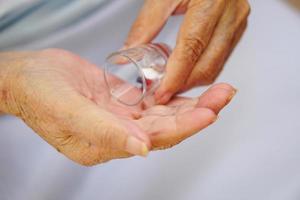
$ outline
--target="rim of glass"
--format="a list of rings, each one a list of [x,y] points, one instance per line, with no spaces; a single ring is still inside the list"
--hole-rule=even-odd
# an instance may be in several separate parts
[[[163,54],[163,56],[167,61],[169,56],[171,49],[170,51],[170,46],[168,44],[164,43],[150,43],[146,45],[145,46],[149,45],[150,47],[155,48],[155,50],[159,51],[162,56]],[[166,50],[163,49],[167,48],[166,49]]]
[[[141,100],[145,97],[147,89],[146,79],[144,74],[141,68],[136,60],[127,55],[125,54],[127,53],[122,52],[118,51],[120,52],[115,52],[111,54],[105,59],[104,74],[104,78],[110,94],[113,98],[119,102],[128,106],[132,106],[136,105],[141,102]],[[111,62],[108,61],[114,57],[115,56],[122,56],[129,60],[132,64],[133,63],[138,72],[142,79],[143,88],[142,90],[142,94],[138,100],[136,102],[132,103],[128,103],[123,101],[118,98],[115,97],[112,93],[110,85],[108,81],[109,69],[108,69]],[[112,73],[111,75],[113,75]]]

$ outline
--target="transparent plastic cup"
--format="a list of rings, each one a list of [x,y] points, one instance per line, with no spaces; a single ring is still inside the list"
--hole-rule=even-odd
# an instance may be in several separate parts
[[[147,97],[152,96],[159,85],[165,73],[166,63],[171,51],[169,46],[163,43],[156,43],[152,44],[147,44],[128,49],[112,53],[106,58],[104,74],[105,81],[112,97],[119,102],[128,106],[133,106],[139,104]]]

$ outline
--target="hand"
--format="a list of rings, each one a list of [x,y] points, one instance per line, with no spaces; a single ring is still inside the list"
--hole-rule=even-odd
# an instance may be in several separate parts
[[[156,93],[156,98],[158,102],[163,104],[167,102],[175,93],[186,90],[194,86],[211,84],[215,79],[221,70],[225,61],[236,44],[245,28],[250,8],[247,0],[165,0],[161,1],[157,0],[146,0],[144,5],[132,27],[126,40],[124,48],[129,48],[141,44],[151,42],[160,31],[166,22],[170,15],[185,13],[185,17],[179,32],[175,48],[170,57],[167,64],[167,73],[160,87]]]
[[[192,99],[181,97],[176,97],[166,105],[149,106],[142,104],[132,107],[124,106],[112,100],[104,83],[102,70],[82,59],[78,56],[64,50],[50,49],[37,52],[13,53],[0,54],[1,59],[0,66],[0,110],[18,116],[44,139],[62,153],[74,161],[84,165],[92,165],[114,159],[137,155],[146,156],[149,150],[166,148],[176,144],[207,126],[216,120],[217,114],[230,100],[236,91],[228,84],[219,84],[212,87],[199,98]]]

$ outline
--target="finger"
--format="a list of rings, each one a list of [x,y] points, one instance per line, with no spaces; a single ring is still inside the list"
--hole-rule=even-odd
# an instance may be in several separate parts
[[[236,93],[236,89],[230,85],[225,83],[219,83],[217,84],[216,84],[211,87],[198,98],[190,98],[177,96],[173,99],[166,105],[171,106],[179,106],[183,104],[186,105],[197,107],[205,107],[213,110],[217,115],[223,107],[230,102],[230,101]],[[223,99],[227,97],[227,100]]]
[[[209,109],[205,108],[197,108],[192,110],[191,110],[177,116],[172,120],[165,119],[160,120],[162,124],[166,121],[169,127],[164,127],[165,129],[159,134],[151,134],[151,140],[153,149],[163,149],[171,147],[177,144],[213,123],[217,119],[215,113]],[[170,121],[174,121],[173,128]]]
[[[198,107],[202,107],[207,108],[211,110],[216,114],[218,114],[221,110],[223,108],[229,103],[236,93],[236,89],[231,86],[231,85],[224,83],[221,83],[217,84],[208,89],[206,92],[201,95],[196,106]]]
[[[172,14],[175,15],[184,14],[186,12],[188,5],[190,1],[191,0],[181,0],[181,2],[176,8]]]
[[[196,64],[185,85],[181,90],[186,90],[199,85],[204,85],[211,84],[215,79],[221,71],[224,64],[228,57],[240,38],[246,27],[247,21],[247,17],[249,13],[249,5],[244,1],[230,1],[229,2],[226,7],[226,10],[221,18],[211,39],[208,46]]]
[[[153,114],[140,119],[139,122],[141,127],[145,128],[145,131],[149,134],[150,140],[151,138],[152,149],[163,149],[168,148],[178,143],[197,132],[206,127],[215,121],[216,117],[215,113],[209,109],[205,108],[193,108],[186,111],[182,113],[180,112],[168,115],[160,115],[157,113],[153,113]]]
[[[137,18],[133,24],[128,36],[125,42],[124,48],[129,48],[135,46],[139,44],[149,43],[159,32],[162,28],[166,22],[168,18],[176,8],[180,1],[181,0],[166,0],[162,1],[156,0],[146,0]]]
[[[157,91],[155,95],[158,102],[163,104],[167,102],[174,93],[178,92],[181,87],[183,87],[195,64],[201,54],[206,47],[208,43],[216,25],[223,11],[224,7],[224,1],[216,0],[192,0],[189,4],[185,17],[178,36],[176,46],[169,59],[166,68],[166,74],[160,87]]]
[[[160,110],[149,112],[147,116],[140,120],[144,127],[146,127],[145,131],[150,135],[152,147],[155,149],[161,149],[170,147],[178,143],[187,138],[206,127],[215,121],[220,110],[229,103],[235,93],[235,89],[231,86],[225,83],[221,83],[213,86],[200,96],[197,103],[194,99],[183,98],[175,99],[170,102],[171,105],[177,105],[175,112],[171,112],[167,106],[159,106]],[[169,115],[161,115],[165,113],[169,113]]]

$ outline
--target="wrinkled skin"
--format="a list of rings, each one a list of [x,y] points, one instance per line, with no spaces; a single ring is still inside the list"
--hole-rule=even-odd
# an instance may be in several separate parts
[[[236,92],[229,84],[218,84],[211,87],[200,97],[192,99],[181,97],[175,97],[165,105],[152,105],[142,104],[132,107],[124,106],[111,99],[103,79],[103,73],[101,69],[77,56],[67,51],[56,49],[51,49],[36,52],[0,53],[0,110],[19,117],[45,140],[59,151],[74,161],[83,165],[93,165],[117,158],[128,157],[134,155],[146,155],[148,150],[168,148],[178,143],[214,122],[219,112],[231,99]]]
[[[247,0],[151,0],[146,0],[144,5],[139,14],[130,31],[124,47],[125,49],[131,47],[141,44],[151,42],[160,31],[171,15],[180,14],[185,14],[184,19],[179,31],[175,48],[168,61],[167,68],[167,73],[159,89],[157,90],[155,95],[157,102],[165,104],[175,93],[186,90],[195,86],[211,84],[216,78],[220,72],[227,58],[239,39],[246,27],[247,20],[250,10]]]

